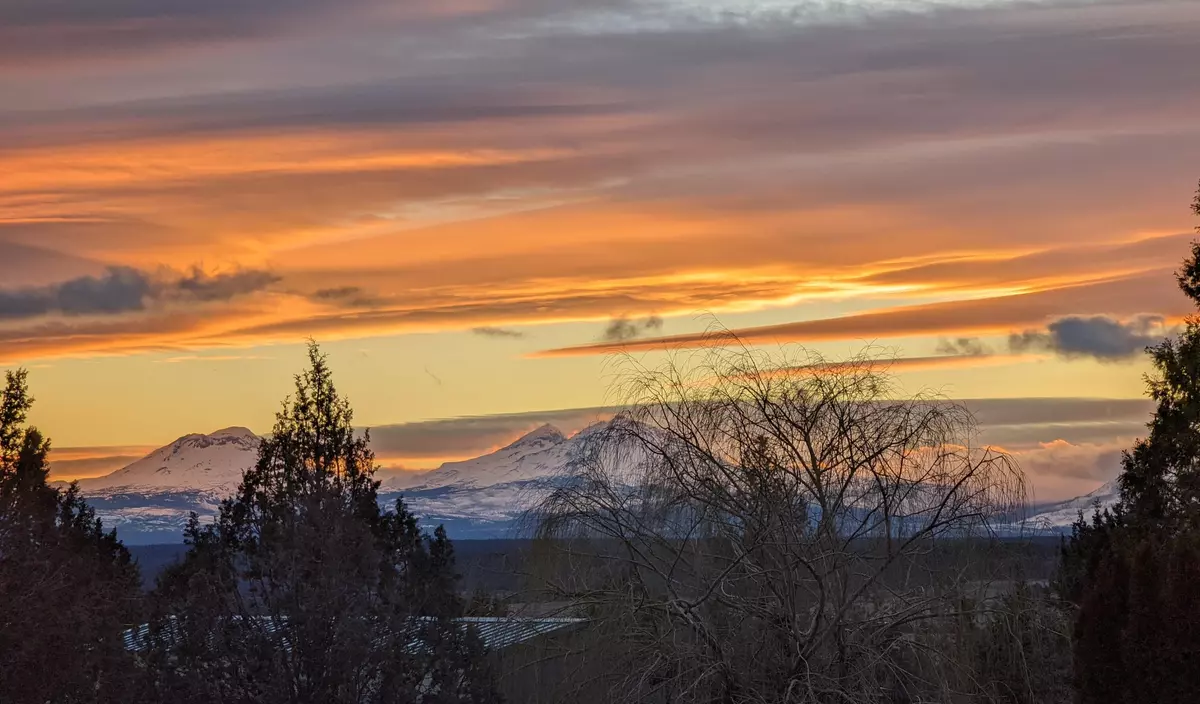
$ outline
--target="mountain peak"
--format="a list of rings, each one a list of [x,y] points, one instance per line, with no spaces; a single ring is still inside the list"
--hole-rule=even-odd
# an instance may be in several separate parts
[[[80,486],[89,491],[120,488],[193,490],[227,492],[240,482],[243,471],[255,464],[260,438],[247,428],[235,426],[221,429],[209,434],[194,434],[186,435],[123,468],[102,477],[80,481]]]
[[[247,428],[240,426],[232,426],[209,433],[209,437],[238,437],[250,439],[258,439],[257,435]]]
[[[216,444],[223,444],[256,445],[260,439],[256,434],[244,427],[234,426],[218,430],[208,434],[197,433],[182,436],[162,450],[171,448],[176,450],[187,447],[205,447]]]
[[[552,444],[556,444],[566,439],[566,436],[556,427],[548,423],[546,423],[524,435],[508,445],[508,447],[513,447],[544,443]]]
[[[543,479],[556,473],[567,461],[572,445],[558,428],[550,424],[544,424],[523,435],[509,444],[488,454],[468,460],[448,462],[430,472],[411,477],[401,477],[390,483],[390,488],[399,488],[424,490],[450,486],[477,488],[509,483]]]

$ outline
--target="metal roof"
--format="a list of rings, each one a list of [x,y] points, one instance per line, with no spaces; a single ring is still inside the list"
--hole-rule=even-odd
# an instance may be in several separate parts
[[[474,627],[479,634],[486,648],[490,650],[499,650],[520,643],[526,642],[544,635],[573,628],[587,621],[582,618],[531,618],[509,617],[465,617],[456,619],[458,623]]]
[[[586,622],[584,618],[537,618],[515,617],[463,617],[454,619],[462,628],[474,628],[479,635],[486,649],[494,651],[529,641],[548,634],[574,628]],[[128,629],[122,634],[126,650],[135,651],[140,649],[139,645],[149,633],[150,624],[142,624],[136,627]],[[276,630],[275,619],[265,618],[256,619],[268,634]],[[413,643],[413,647],[419,647],[419,643]]]

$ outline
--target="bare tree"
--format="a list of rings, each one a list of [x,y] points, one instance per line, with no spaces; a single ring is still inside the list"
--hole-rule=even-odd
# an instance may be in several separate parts
[[[975,569],[990,553],[998,525],[1012,524],[1025,499],[1022,477],[1006,454],[975,446],[970,415],[963,408],[933,396],[902,396],[883,368],[867,359],[831,364],[810,356],[793,365],[726,340],[653,369],[628,360],[621,387],[626,410],[588,444],[574,471],[541,505],[533,519],[543,552],[556,554],[559,568],[544,576],[553,598],[570,600],[594,619],[599,635],[593,657],[606,658],[599,681],[586,685],[613,701],[727,702],[850,702],[949,701],[983,690],[969,672],[947,673],[955,669],[963,619],[972,624],[995,591],[991,573]]]

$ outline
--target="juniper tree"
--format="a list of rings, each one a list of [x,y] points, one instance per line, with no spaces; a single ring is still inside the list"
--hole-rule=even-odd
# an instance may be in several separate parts
[[[193,515],[184,534],[190,549],[182,563],[165,574],[158,587],[158,614],[149,639],[150,657],[162,673],[158,685],[163,693],[187,701],[257,701],[322,703],[480,702],[494,700],[479,641],[452,620],[461,614],[451,543],[440,528],[431,536],[422,531],[401,500],[388,510],[380,509],[374,459],[367,436],[354,432],[350,404],[336,392],[325,356],[312,344],[308,351],[310,367],[296,378],[295,392],[277,415],[273,433],[261,442],[257,462],[245,474],[236,494],[222,503],[214,524],[204,525]]]
[[[137,673],[122,641],[122,633],[138,616],[140,580],[130,555],[112,531],[105,530],[74,484],[62,491],[48,483],[50,444],[38,430],[25,424],[32,401],[23,370],[6,373],[6,384],[0,395],[0,702],[13,703],[120,702],[136,696]]]
[[[1059,587],[1066,602],[1075,606],[1075,682],[1081,703],[1194,701],[1200,698],[1200,678],[1193,664],[1200,658],[1200,615],[1195,596],[1195,580],[1200,578],[1200,315],[1188,316],[1180,334],[1148,349],[1154,367],[1146,382],[1156,408],[1145,438],[1123,455],[1119,505],[1086,521],[1082,514],[1064,548]],[[1176,277],[1180,290],[1200,308],[1200,242],[1196,242]],[[1200,217],[1200,188],[1191,208]]]

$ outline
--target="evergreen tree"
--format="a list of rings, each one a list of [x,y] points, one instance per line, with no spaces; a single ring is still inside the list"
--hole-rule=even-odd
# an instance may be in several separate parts
[[[1200,525],[1200,316],[1194,315],[1185,319],[1185,328],[1177,339],[1168,339],[1150,349],[1155,372],[1147,380],[1150,394],[1157,404],[1148,437],[1138,442],[1132,451],[1125,454],[1120,482],[1122,507],[1130,514],[1131,524],[1147,530],[1160,529],[1170,532]],[[1191,253],[1176,276],[1179,288],[1200,308],[1200,241],[1193,242]],[[1200,217],[1200,186],[1191,209]]]
[[[452,620],[462,614],[451,544],[441,527],[429,537],[400,500],[389,512],[379,508],[374,463],[367,436],[355,435],[349,403],[337,394],[324,356],[311,344],[308,370],[297,377],[295,393],[278,413],[272,435],[261,442],[257,464],[246,472],[236,495],[224,501],[214,524],[202,526],[194,515],[185,531],[189,550],[183,562],[159,580],[159,611],[150,635],[150,657],[162,674],[157,685],[172,698],[193,701],[343,703],[376,702],[481,702],[495,700],[478,640]]]
[[[1063,599],[1077,607],[1075,633],[1075,680],[1081,704],[1200,701],[1200,602],[1195,594],[1200,572],[1200,314],[1187,317],[1182,333],[1149,349],[1155,371],[1146,380],[1156,407],[1148,435],[1123,456],[1119,505],[1113,512],[1097,513],[1089,524],[1081,515],[1065,548],[1057,586]],[[1196,242],[1176,277],[1181,290],[1200,308],[1200,242]],[[1200,188],[1191,207],[1200,216]]]
[[[123,631],[138,618],[140,579],[129,554],[112,531],[106,532],[74,485],[63,491],[48,485],[48,441],[34,428],[26,426],[26,416],[33,400],[28,394],[25,371],[7,372],[5,388],[0,393],[0,701],[11,703],[121,702],[136,696],[137,675],[133,659],[124,646]]]

